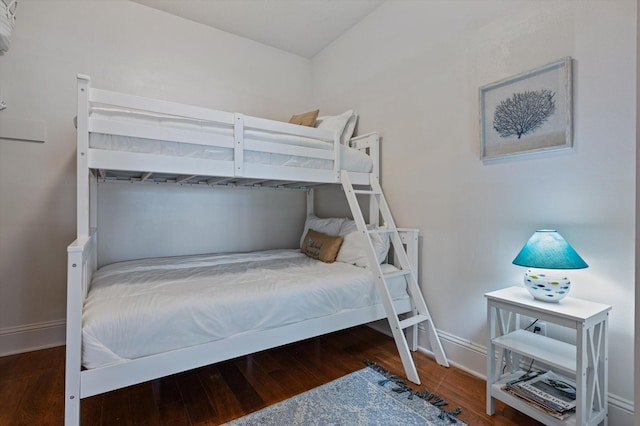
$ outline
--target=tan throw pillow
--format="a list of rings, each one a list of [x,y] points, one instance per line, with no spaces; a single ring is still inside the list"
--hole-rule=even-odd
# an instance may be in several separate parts
[[[301,252],[310,257],[326,263],[333,263],[335,260],[343,240],[343,238],[339,236],[334,237],[309,229],[304,238],[303,243],[301,248]]]
[[[320,111],[318,110],[307,112],[302,114],[294,115],[290,118],[289,123],[313,127],[315,126],[316,119]]]

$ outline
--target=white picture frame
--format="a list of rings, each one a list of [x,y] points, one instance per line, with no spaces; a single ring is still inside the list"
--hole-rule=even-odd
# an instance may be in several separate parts
[[[572,119],[572,58],[566,57],[559,61],[483,86],[479,90],[481,157],[483,161],[505,157],[573,148]]]

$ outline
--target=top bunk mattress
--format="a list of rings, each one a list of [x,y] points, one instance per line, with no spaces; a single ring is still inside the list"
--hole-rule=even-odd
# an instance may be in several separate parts
[[[288,250],[273,250],[235,254],[216,254],[147,259],[117,263],[105,266],[95,272],[84,306],[82,321],[82,365],[87,368],[95,368],[173,350],[223,339],[243,332],[264,330],[312,319],[368,307],[381,303],[370,270],[345,263],[336,262],[329,264],[312,259],[294,249]],[[389,283],[390,293],[394,300],[408,300],[404,278],[399,277]],[[384,272],[395,269],[392,265],[383,265]]]
[[[223,161],[234,161],[234,149],[220,146],[170,141],[92,132],[89,138],[90,148],[114,151],[196,158]],[[93,107],[90,114],[92,118],[168,129],[192,130],[209,134],[212,140],[224,141],[227,146],[233,146],[233,127],[206,121],[144,112],[98,107]],[[333,168],[332,160],[277,153],[244,150],[244,161],[250,163],[329,170]],[[244,133],[244,141],[272,142],[286,145],[330,151],[334,148],[332,143],[310,138],[252,129],[246,129]],[[365,152],[340,144],[341,169],[352,172],[371,173],[373,166],[372,159]]]

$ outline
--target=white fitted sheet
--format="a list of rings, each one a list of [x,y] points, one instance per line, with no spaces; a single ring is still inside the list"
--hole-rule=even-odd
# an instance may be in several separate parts
[[[108,265],[96,271],[83,309],[82,330],[82,365],[87,368],[94,368],[159,353],[218,340],[244,332],[268,329],[378,304],[380,300],[370,270],[339,262],[328,264],[310,258],[296,250],[269,250],[249,253],[199,255],[129,261]],[[405,280],[401,277],[390,283],[390,292],[394,300],[407,299]],[[390,265],[383,265],[383,270],[396,269]]]
[[[214,160],[233,161],[234,149],[212,146],[99,133],[90,133],[89,147],[98,149],[209,159]],[[210,133],[212,138],[217,138],[233,140],[233,128],[229,126],[205,121],[162,115],[158,115],[134,111],[104,108],[93,108],[91,114],[92,118],[111,120],[170,128],[190,129]],[[333,169],[333,161],[299,156],[245,150],[244,155],[245,162],[251,163],[320,169]],[[244,133],[245,141],[256,140],[331,151],[333,144],[327,142],[305,137],[248,129]],[[340,144],[341,168],[347,171],[369,173],[372,169],[372,159],[363,152]]]

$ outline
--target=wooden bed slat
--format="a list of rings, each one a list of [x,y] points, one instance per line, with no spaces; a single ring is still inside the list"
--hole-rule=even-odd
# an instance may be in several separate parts
[[[181,183],[186,182],[198,176],[196,175],[188,175],[184,176],[179,176],[176,180],[177,183]]]

